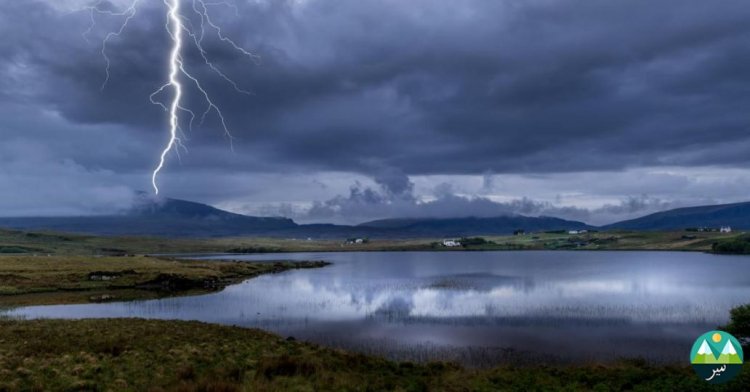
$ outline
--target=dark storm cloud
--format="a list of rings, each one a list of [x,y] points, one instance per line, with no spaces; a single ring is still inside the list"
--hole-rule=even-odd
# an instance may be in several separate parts
[[[450,183],[439,183],[433,191],[434,199],[427,201],[420,201],[412,192],[411,187],[400,194],[393,194],[386,184],[379,183],[379,187],[370,187],[357,183],[351,187],[348,196],[337,196],[323,202],[317,202],[309,209],[303,212],[296,211],[289,205],[281,205],[274,208],[267,208],[266,212],[271,215],[280,214],[305,222],[332,221],[355,224],[386,217],[423,217],[440,218],[463,217],[492,217],[505,215],[550,216],[582,221],[601,224],[671,208],[682,207],[679,203],[667,202],[644,194],[624,198],[617,203],[609,203],[597,208],[583,208],[557,205],[550,202],[538,201],[528,197],[519,198],[504,202],[494,201],[486,197],[459,195]]]
[[[284,1],[238,2],[240,18],[228,7],[211,7],[216,19],[226,26],[225,33],[262,57],[259,66],[215,39],[207,41],[207,50],[218,66],[254,94],[247,96],[235,92],[221,79],[210,73],[194,49],[187,54],[189,64],[221,104],[238,139],[239,155],[209,154],[186,165],[233,165],[248,171],[261,159],[311,169],[352,170],[376,175],[386,166],[410,175],[428,173],[535,172],[615,169],[629,166],[671,164],[746,164],[749,154],[722,154],[726,142],[748,144],[748,118],[743,114],[750,103],[750,9],[743,0],[722,2],[720,6],[700,1],[619,1],[615,2],[533,1],[398,2],[381,0],[350,2],[322,0],[301,2]],[[2,5],[4,66],[22,65],[35,71],[32,91],[23,95],[57,109],[71,122],[124,124],[145,133],[163,132],[164,114],[145,99],[164,80],[167,45],[162,5],[155,1],[143,7],[124,34],[109,44],[112,74],[108,86],[100,92],[104,64],[97,50],[98,40],[117,20],[101,19],[88,45],[80,35],[87,25],[86,13],[65,14],[42,2],[7,2]],[[190,134],[192,146],[227,147],[215,123],[209,121],[207,129]],[[4,89],[16,92],[25,81],[13,79]]]
[[[742,167],[750,162],[750,118],[746,115],[750,102],[750,8],[744,0],[716,3],[694,0],[551,1],[322,0],[236,1],[237,9],[220,5],[209,6],[212,17],[224,27],[223,33],[260,57],[257,64],[208,32],[205,48],[217,66],[251,94],[241,94],[208,69],[194,46],[185,51],[186,64],[220,105],[235,136],[233,154],[214,116],[188,134],[189,153],[179,166],[173,156],[166,173],[191,173],[204,200],[222,200],[206,194],[217,180],[216,174],[354,172],[371,177],[377,187],[355,186],[351,194],[317,203],[311,215],[381,204],[432,215],[446,211],[565,213],[549,206],[519,203],[499,206],[484,198],[465,198],[446,188],[431,205],[419,202],[410,176],[440,174],[485,175],[484,189],[496,188],[491,174],[617,171],[641,167],[720,165]],[[168,46],[163,2],[143,1],[127,29],[108,44],[111,76],[105,89],[101,39],[123,20],[99,16],[87,42],[82,35],[90,23],[87,12],[72,12],[86,1],[32,0],[0,3],[0,72],[0,105],[3,113],[18,113],[19,118],[0,118],[4,141],[30,140],[43,145],[55,141],[42,155],[57,168],[67,158],[81,172],[130,176],[149,172],[165,137],[165,113],[147,97],[165,81]],[[605,205],[596,214],[632,214],[640,191],[632,188],[622,194],[623,203]],[[204,105],[194,87],[188,87],[187,105],[199,112]],[[186,0],[182,9],[194,25],[199,21]],[[641,208],[646,211],[669,202],[650,199]],[[113,0],[100,6],[121,10],[127,1]],[[56,115],[30,121],[34,111]],[[586,211],[573,210],[567,216],[585,218]],[[242,194],[248,188],[232,184]]]

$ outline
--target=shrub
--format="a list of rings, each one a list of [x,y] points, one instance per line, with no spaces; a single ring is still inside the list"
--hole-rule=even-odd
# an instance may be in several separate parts
[[[742,237],[729,240],[714,243],[712,246],[712,251],[716,253],[729,254],[750,254],[750,238],[746,237]]]
[[[482,245],[493,244],[493,242],[487,240],[481,237],[464,237],[459,240],[460,244],[465,247],[466,246],[478,246]]]
[[[730,323],[722,328],[736,337],[744,347],[748,347],[750,344],[750,304],[734,307],[730,312]]]

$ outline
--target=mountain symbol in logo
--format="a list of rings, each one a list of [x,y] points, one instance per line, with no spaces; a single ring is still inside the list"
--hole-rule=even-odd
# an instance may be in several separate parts
[[[739,356],[731,340],[727,340],[727,341],[718,359],[717,363],[722,364],[742,364],[742,361]]]
[[[723,331],[714,330],[705,333],[697,338],[694,342],[690,352],[690,361],[695,372],[701,379],[711,384],[720,384],[728,382],[737,376],[742,369],[744,357],[743,349],[738,340],[733,336]]]
[[[731,340],[727,340],[718,357],[717,357],[705,338],[691,361],[692,364],[743,364]]]

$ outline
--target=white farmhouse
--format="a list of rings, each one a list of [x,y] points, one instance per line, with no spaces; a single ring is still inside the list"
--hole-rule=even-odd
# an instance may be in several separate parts
[[[567,234],[574,235],[579,234],[579,231],[577,230],[571,230],[567,232],[569,233]]]
[[[720,228],[720,232],[723,233],[730,233],[732,232],[732,228],[729,226],[723,226]]]
[[[461,243],[459,241],[453,240],[443,240],[442,245],[446,247],[456,247],[461,246]]]

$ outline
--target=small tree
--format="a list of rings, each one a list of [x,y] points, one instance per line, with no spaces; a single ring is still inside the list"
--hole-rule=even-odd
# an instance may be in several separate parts
[[[722,328],[736,337],[745,349],[750,345],[750,304],[734,307],[730,312],[730,323]]]
[[[487,240],[481,237],[464,237],[459,240],[460,244],[464,247],[469,246],[478,246],[490,244],[493,244],[493,242]]]

